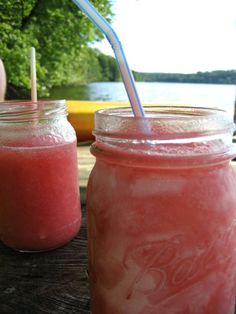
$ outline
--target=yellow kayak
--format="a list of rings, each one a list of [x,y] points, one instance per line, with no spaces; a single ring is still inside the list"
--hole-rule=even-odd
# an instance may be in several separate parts
[[[100,109],[112,107],[129,106],[129,102],[114,102],[94,101],[67,101],[68,119],[76,131],[77,139],[79,142],[84,141],[88,141],[93,139],[92,131],[94,127],[94,113]]]

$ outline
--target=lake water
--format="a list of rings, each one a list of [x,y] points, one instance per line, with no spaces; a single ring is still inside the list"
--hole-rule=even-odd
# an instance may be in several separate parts
[[[234,103],[236,95],[236,87],[233,85],[198,84],[174,83],[146,82],[137,82],[136,85],[141,101],[148,104],[154,103],[159,104],[185,104],[193,106],[210,107],[217,107],[226,110],[232,115],[234,111]],[[58,88],[54,88],[51,92],[50,99],[59,99],[64,98],[68,100],[81,100],[124,101],[128,101],[128,99],[124,86],[122,82],[97,82],[95,83],[83,84],[76,86],[67,86]]]

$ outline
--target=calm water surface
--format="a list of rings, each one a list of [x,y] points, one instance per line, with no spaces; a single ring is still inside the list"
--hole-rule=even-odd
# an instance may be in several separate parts
[[[220,108],[226,110],[231,114],[234,112],[234,104],[236,93],[236,87],[233,85],[198,84],[169,83],[151,82],[136,82],[137,89],[142,103],[171,104],[185,104],[193,106],[214,107]],[[114,101],[128,101],[128,99],[124,86],[122,82],[95,82],[97,83],[92,83],[75,86],[67,86],[58,88],[54,88],[51,92],[50,98],[55,99],[64,98],[68,100],[81,100]]]

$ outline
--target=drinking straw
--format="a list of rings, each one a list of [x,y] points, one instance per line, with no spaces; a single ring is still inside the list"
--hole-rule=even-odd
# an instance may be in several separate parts
[[[114,30],[106,20],[95,8],[88,0],[72,0],[88,17],[104,34],[108,40],[111,45],[115,55],[121,74],[126,90],[128,97],[130,101],[133,112],[134,115],[140,117],[146,117],[136,89],[133,75],[128,65],[122,46],[118,37]]]
[[[32,102],[37,102],[37,94],[36,77],[36,64],[35,49],[36,48],[32,47],[30,49],[30,60],[31,84],[31,98]]]
[[[0,60],[0,101],[4,101],[6,90],[6,75],[4,65],[1,59]]]

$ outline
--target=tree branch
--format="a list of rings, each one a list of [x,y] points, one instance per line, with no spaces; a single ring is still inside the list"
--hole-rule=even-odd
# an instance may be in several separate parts
[[[30,12],[28,16],[24,17],[22,20],[21,30],[24,30],[27,25],[30,21],[33,16],[34,16],[37,9],[39,5],[40,1],[41,0],[37,0],[35,4]]]

